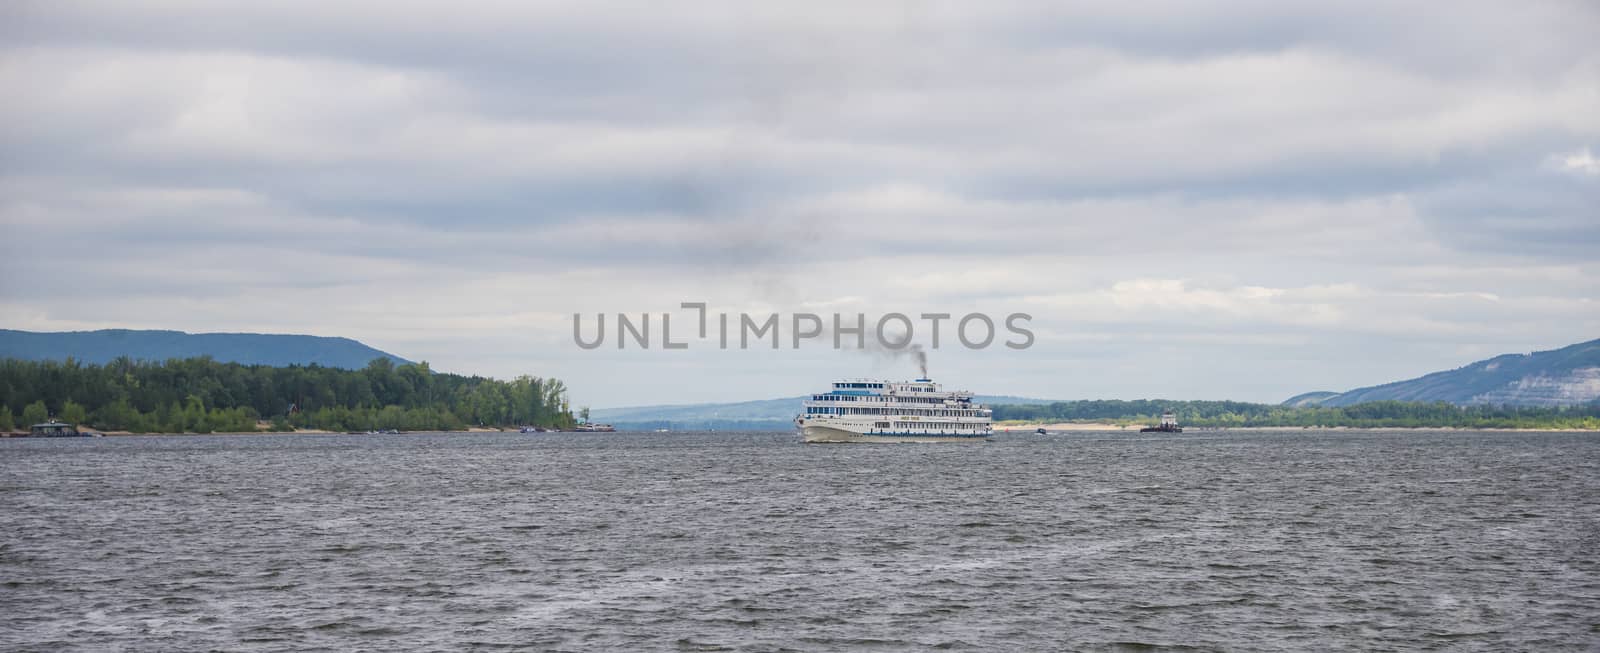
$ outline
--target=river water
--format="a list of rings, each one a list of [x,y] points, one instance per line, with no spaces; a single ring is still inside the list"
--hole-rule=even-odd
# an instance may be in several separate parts
[[[134,437],[0,443],[0,648],[26,650],[872,650],[1595,650],[1600,644],[1600,435],[1567,433],[1299,432],[1005,435],[987,444],[802,445],[787,433]]]

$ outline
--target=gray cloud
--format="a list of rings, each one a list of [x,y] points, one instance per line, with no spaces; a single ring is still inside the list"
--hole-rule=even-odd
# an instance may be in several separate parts
[[[579,352],[565,340],[572,311],[663,311],[693,299],[735,310],[1033,311],[1042,338],[1028,355],[936,352],[936,371],[1009,385],[977,390],[1062,396],[1163,395],[1275,399],[1305,389],[1362,385],[1496,353],[1589,339],[1600,325],[1593,251],[1600,228],[1600,178],[1581,155],[1600,150],[1600,12],[1590,3],[1362,3],[1313,8],[1244,0],[1217,5],[1162,3],[1111,8],[1028,2],[957,6],[897,2],[847,7],[682,3],[660,14],[631,6],[484,2],[441,11],[429,3],[22,2],[0,10],[0,239],[72,250],[73,265],[44,268],[19,255],[0,259],[0,303],[7,327],[46,329],[112,326],[312,332],[353,336],[447,369],[507,375],[529,370],[570,379],[583,403],[608,404],[727,398],[716,378],[736,378],[741,397],[797,393],[860,362],[819,354]],[[1196,373],[1153,382],[1143,370],[1177,356]]]

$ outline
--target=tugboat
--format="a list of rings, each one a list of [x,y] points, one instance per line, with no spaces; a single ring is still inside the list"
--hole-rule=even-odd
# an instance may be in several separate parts
[[[1159,432],[1166,433],[1182,433],[1183,429],[1177,424],[1174,413],[1170,412],[1163,412],[1160,425],[1141,428],[1139,432],[1144,433]]]
[[[575,431],[580,432],[615,432],[616,430],[612,425],[592,422],[586,422],[575,427]]]

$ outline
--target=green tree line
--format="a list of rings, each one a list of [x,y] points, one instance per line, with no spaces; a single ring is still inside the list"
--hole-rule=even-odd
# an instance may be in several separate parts
[[[565,384],[556,379],[522,376],[510,381],[432,372],[426,363],[397,365],[387,358],[376,358],[360,371],[314,365],[279,367],[218,362],[207,357],[150,362],[121,358],[102,365],[0,358],[0,430],[23,428],[51,417],[104,430],[189,433],[257,430],[257,420],[272,420],[274,430],[305,428],[336,430],[400,429],[405,430],[456,430],[472,425],[527,425],[567,428],[575,422],[567,404]]]
[[[1096,421],[1128,424],[1157,423],[1162,412],[1173,411],[1181,425],[1204,427],[1354,427],[1358,428],[1407,427],[1600,429],[1600,402],[1565,407],[1526,407],[1483,405],[1460,406],[1444,402],[1416,402],[1380,401],[1341,407],[1302,407],[1229,401],[1086,400],[1032,405],[997,405],[992,407],[995,420],[1050,421]]]

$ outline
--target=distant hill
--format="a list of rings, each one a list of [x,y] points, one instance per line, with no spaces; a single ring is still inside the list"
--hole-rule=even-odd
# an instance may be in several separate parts
[[[74,332],[34,332],[0,329],[0,356],[28,360],[64,360],[69,357],[82,362],[102,364],[121,356],[128,356],[134,359],[158,361],[174,358],[209,356],[218,361],[278,366],[315,363],[321,366],[354,369],[365,367],[373,358],[388,358],[400,365],[409,361],[347,338],[276,334],[224,333],[191,334],[177,331],[116,329]]]
[[[796,397],[739,402],[644,406],[592,409],[590,415],[592,421],[612,424],[620,428],[635,429],[670,428],[679,429],[700,429],[707,428],[730,429],[789,428],[792,420],[801,410],[805,397]],[[981,396],[975,396],[975,401],[985,404],[1045,404],[1051,400],[1006,396]]]
[[[1317,391],[1313,392],[1309,392],[1294,396],[1282,402],[1282,405],[1293,407],[1303,407],[1317,405],[1331,398],[1339,395],[1341,393],[1328,391]]]
[[[1507,354],[1476,362],[1454,370],[1437,372],[1413,379],[1336,393],[1306,393],[1286,400],[1284,405],[1320,405],[1336,407],[1383,400],[1432,402],[1441,401],[1462,405],[1485,404],[1519,406],[1554,406],[1583,404],[1600,400],[1600,339],[1552,350],[1522,354]]]

